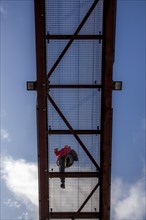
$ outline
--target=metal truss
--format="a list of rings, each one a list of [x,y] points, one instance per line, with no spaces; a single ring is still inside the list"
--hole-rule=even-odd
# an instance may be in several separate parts
[[[35,0],[35,13],[36,35],[36,49],[37,71],[37,117],[38,139],[38,160],[39,182],[39,220],[60,219],[91,219],[110,220],[110,199],[111,155],[111,145],[112,123],[112,69],[114,57],[114,45],[115,23],[116,0],[103,1],[104,10],[103,13],[103,35],[78,35],[78,34],[99,2],[95,0],[87,12],[85,16],[77,28],[73,35],[52,35],[48,33],[46,35],[45,18],[45,0]],[[63,58],[70,47],[74,40],[101,40],[103,45],[102,66],[102,85],[51,85],[49,79],[60,62]],[[98,89],[102,91],[101,114],[101,128],[96,130],[74,130],[72,126],[55,102],[49,93],[50,89],[55,89],[57,88],[64,88],[68,89],[72,88],[77,89]],[[69,172],[65,173],[53,172],[49,172],[48,163],[48,135],[61,135],[66,134],[74,137],[96,168],[96,172]],[[61,178],[59,177],[72,178],[97,178],[97,183],[76,212],[54,212],[50,210],[49,201],[49,178]],[[53,40],[63,40],[68,39],[69,41],[61,53],[48,73],[46,69],[46,41]],[[90,135],[95,134],[101,136],[100,154],[101,161],[100,166],[90,153],[85,145],[79,136],[80,134],[85,135]],[[68,128],[68,130],[53,130],[47,126],[47,102],[49,101]],[[82,210],[92,196],[100,186],[99,212],[82,212]]]

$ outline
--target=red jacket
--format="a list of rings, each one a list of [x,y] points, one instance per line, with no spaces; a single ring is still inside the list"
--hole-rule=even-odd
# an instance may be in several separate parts
[[[71,152],[71,147],[67,146],[63,146],[65,147],[60,150],[55,152],[55,154],[58,158],[59,159],[64,156],[65,156],[69,153]]]

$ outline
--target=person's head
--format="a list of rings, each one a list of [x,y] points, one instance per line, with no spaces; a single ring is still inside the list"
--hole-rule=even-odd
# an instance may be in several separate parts
[[[58,152],[58,148],[55,148],[54,151],[54,153]]]
[[[68,148],[70,146],[66,145],[65,144],[64,148]]]

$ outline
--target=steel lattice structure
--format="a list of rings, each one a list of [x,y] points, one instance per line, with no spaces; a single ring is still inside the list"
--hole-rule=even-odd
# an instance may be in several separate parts
[[[69,25],[73,27],[72,30],[63,28],[67,18],[62,14],[63,19],[61,24],[61,17],[57,19],[60,24],[60,29],[53,27],[51,32],[50,30],[54,23],[52,21],[57,22],[55,15],[60,13],[65,1],[35,0],[35,17],[36,39],[36,52],[37,74],[36,88],[37,92],[37,117],[38,139],[38,159],[39,181],[39,220],[60,219],[95,219],[106,220],[110,219],[110,201],[111,157],[112,125],[112,90],[113,82],[112,77],[114,57],[115,22],[116,4],[116,0],[105,1],[103,0],[81,1],[79,11],[77,13],[79,1],[68,0],[68,6],[71,12],[66,14],[71,17],[71,21]],[[78,205],[75,211],[59,211],[52,208],[52,204],[57,204],[52,202],[51,193],[53,185],[51,181],[59,178],[64,175],[66,179],[73,179],[75,187],[77,185],[74,179],[78,179],[78,193],[76,193],[76,187],[72,188],[77,196],[83,184],[82,179],[94,179],[94,183],[85,197],[81,196],[85,200],[78,201]],[[62,141],[64,135],[69,140],[74,141],[78,148],[79,155],[84,155],[91,164],[91,169],[87,170],[81,168],[82,162],[78,170],[62,173],[52,170],[52,151],[53,141]],[[98,193],[91,203],[94,204],[94,210],[84,210],[84,206],[88,206],[89,201],[98,189]],[[78,104],[78,109],[74,108],[76,112],[68,110],[64,103],[69,106],[72,102]],[[69,71],[74,74],[78,73],[77,78],[71,76],[62,78],[64,74],[69,74]],[[72,25],[73,15],[75,10],[77,15],[79,15],[79,19],[74,21],[74,25]],[[98,23],[98,13],[101,12],[100,31],[96,27]],[[88,32],[93,21],[94,19],[94,31]],[[85,110],[80,104],[81,102],[85,107],[84,102],[88,103]],[[92,70],[93,84],[90,78],[90,70]],[[68,198],[67,203],[71,203],[72,195]],[[54,51],[59,51],[57,55],[53,55]],[[85,127],[87,119],[89,126]],[[59,33],[55,33],[56,30],[61,30]],[[73,51],[68,54],[72,47]],[[87,145],[94,145],[91,148]],[[97,51],[101,52],[97,56]],[[90,49],[93,51],[91,56]],[[100,60],[97,64],[97,58]],[[86,65],[87,59],[89,64]],[[89,72],[86,73],[87,67]],[[53,17],[51,21],[51,13]],[[67,42],[65,44],[59,42]],[[80,185],[79,180],[82,180]],[[52,4],[54,8],[49,5]],[[87,53],[84,52],[88,49]],[[90,127],[91,118],[92,122]]]

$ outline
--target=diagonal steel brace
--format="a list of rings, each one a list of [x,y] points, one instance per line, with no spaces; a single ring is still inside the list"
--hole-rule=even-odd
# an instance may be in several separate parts
[[[73,219],[78,218],[78,214],[79,215],[81,211],[87,203],[92,196],[99,186],[99,184],[100,186],[99,181],[88,196],[80,207],[77,212],[72,219],[75,220]]]

